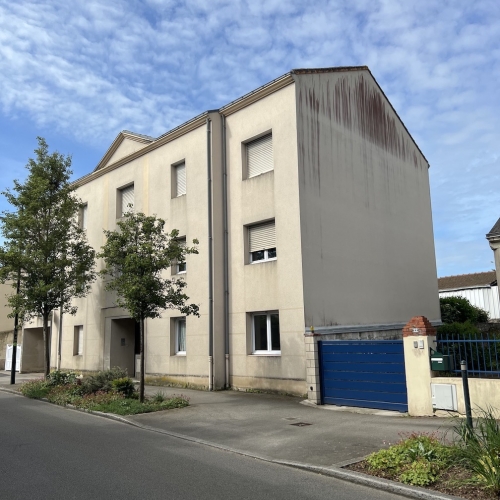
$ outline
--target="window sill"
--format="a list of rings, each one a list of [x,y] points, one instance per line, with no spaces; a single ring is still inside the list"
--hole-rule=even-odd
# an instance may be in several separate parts
[[[250,265],[257,264],[258,264],[275,261],[277,260],[277,257],[273,257],[275,258],[264,259],[256,261],[249,262]]]
[[[179,352],[175,353],[175,356],[182,357],[186,357],[186,352]]]
[[[180,271],[174,274],[175,275],[184,275],[188,272],[186,271]]]
[[[262,352],[257,351],[252,353],[251,356],[273,357],[280,357],[281,355],[281,351],[264,352],[260,351]]]

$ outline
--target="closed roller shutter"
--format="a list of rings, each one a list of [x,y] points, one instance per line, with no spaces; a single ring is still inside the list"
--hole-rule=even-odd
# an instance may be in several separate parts
[[[273,157],[272,134],[268,135],[251,142],[246,145],[247,157],[248,177],[250,178],[272,170],[273,170]]]
[[[81,215],[81,227],[82,229],[86,229],[87,227],[87,215],[88,205],[84,205],[82,208]]]
[[[134,185],[131,185],[121,190],[122,204],[122,215],[129,211],[131,209],[127,206],[130,204],[132,205],[132,209],[133,211],[134,201]]]
[[[183,163],[176,166],[176,185],[177,183],[176,192],[177,196],[185,195],[186,193],[186,176],[185,163]]]
[[[249,240],[250,252],[253,252],[267,249],[276,248],[275,221],[265,223],[249,227]]]
[[[78,329],[78,342],[77,353],[78,355],[82,355],[83,353],[83,326],[79,326]]]

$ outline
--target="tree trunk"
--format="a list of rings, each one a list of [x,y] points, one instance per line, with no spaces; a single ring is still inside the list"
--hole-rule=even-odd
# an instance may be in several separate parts
[[[44,309],[43,318],[43,330],[44,352],[44,377],[46,380],[50,372],[50,336],[48,328],[48,322],[49,312]]]
[[[145,370],[144,347],[144,317],[141,317],[140,322],[140,385],[139,392],[140,402],[144,402],[144,390]]]

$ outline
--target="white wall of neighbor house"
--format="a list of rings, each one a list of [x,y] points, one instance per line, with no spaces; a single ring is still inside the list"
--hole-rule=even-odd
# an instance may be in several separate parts
[[[487,286],[485,287],[471,288],[459,290],[441,291],[439,293],[439,298],[456,297],[462,297],[467,299],[471,304],[484,310],[488,313],[490,320],[496,320],[500,319],[500,302],[498,286]]]
[[[294,86],[290,85],[228,116],[226,120],[228,173],[230,310],[230,360],[231,385],[241,389],[254,387],[287,391],[302,394],[306,392],[304,343],[303,339],[304,319],[302,288],[302,265],[300,243],[299,197],[298,189],[295,98]],[[279,315],[281,355],[252,355],[252,341],[251,312],[277,311]],[[277,258],[273,261],[250,263],[246,226],[273,219],[275,223]],[[273,170],[247,179],[245,142],[272,132]]]
[[[414,315],[426,315],[432,322],[440,319],[429,186],[428,165],[367,69],[341,72],[295,75],[297,107],[301,236],[306,325],[323,326],[404,323]]]

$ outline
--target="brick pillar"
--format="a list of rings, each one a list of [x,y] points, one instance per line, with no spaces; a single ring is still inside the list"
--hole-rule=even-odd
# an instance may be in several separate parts
[[[307,333],[305,336],[306,362],[306,375],[308,399],[315,404],[321,404],[320,388],[319,365],[317,336],[312,333]]]
[[[435,347],[436,337],[436,330],[431,324],[427,318],[422,316],[414,316],[403,329],[403,336],[405,367],[408,396],[408,411],[411,416],[422,416],[433,415],[431,387],[430,347]]]

